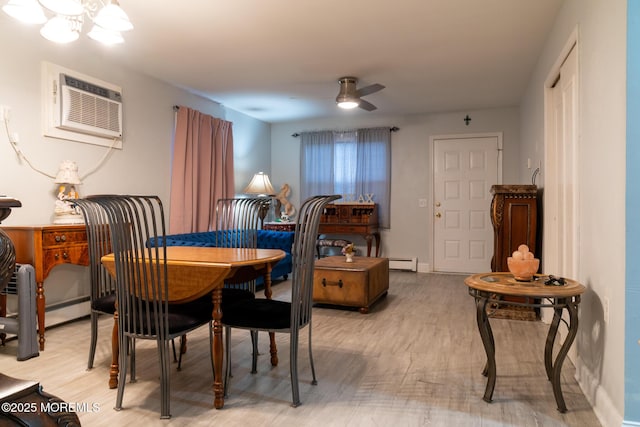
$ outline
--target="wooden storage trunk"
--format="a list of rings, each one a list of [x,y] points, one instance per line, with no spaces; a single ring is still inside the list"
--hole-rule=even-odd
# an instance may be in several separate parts
[[[334,256],[318,259],[315,264],[313,298],[316,303],[355,307],[363,314],[368,313],[370,306],[377,300],[387,294],[389,286],[389,262],[387,258],[354,257],[354,262],[347,264],[345,256]]]

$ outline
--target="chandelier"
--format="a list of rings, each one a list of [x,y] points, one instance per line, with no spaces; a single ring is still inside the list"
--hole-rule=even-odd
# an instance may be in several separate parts
[[[132,30],[133,26],[127,15],[116,0],[46,0],[9,0],[2,8],[8,15],[26,24],[44,24],[39,33],[45,38],[56,43],[68,43],[78,39],[86,16],[93,22],[93,26],[87,34],[90,38],[102,43],[110,45],[124,42],[121,32]],[[50,18],[46,14],[55,15]]]

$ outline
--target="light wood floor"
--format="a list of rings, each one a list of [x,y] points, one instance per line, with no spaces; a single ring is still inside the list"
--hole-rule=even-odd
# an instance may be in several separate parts
[[[39,357],[23,362],[16,362],[16,340],[10,341],[0,351],[0,371],[14,377],[39,381],[45,390],[69,402],[96,404],[100,411],[80,413],[80,419],[85,426],[206,426],[220,423],[226,426],[498,426],[601,426],[574,378],[575,368],[567,358],[562,375],[562,387],[569,412],[563,415],[557,411],[550,383],[546,379],[543,363],[543,349],[547,328],[542,322],[491,320],[496,341],[498,374],[493,404],[481,400],[486,382],[481,372],[486,359],[475,321],[474,304],[463,282],[465,276],[401,272],[392,272],[389,294],[365,316],[356,311],[314,308],[313,327],[313,350],[319,385],[311,386],[306,329],[302,336],[299,359],[302,406],[290,408],[288,337],[278,336],[280,365],[274,369],[269,365],[267,336],[261,333],[258,374],[250,375],[250,342],[248,333],[235,330],[232,338],[233,372],[229,395],[222,410],[212,409],[211,371],[206,327],[191,333],[182,371],[171,373],[171,420],[160,420],[157,355],[153,344],[138,341],[137,347],[137,382],[126,384],[123,411],[113,411],[116,391],[107,389],[112,319],[102,318],[95,367],[90,372],[85,370],[88,350],[89,322],[85,319],[47,330],[47,348]],[[290,282],[282,282],[274,287],[274,297],[285,300]]]

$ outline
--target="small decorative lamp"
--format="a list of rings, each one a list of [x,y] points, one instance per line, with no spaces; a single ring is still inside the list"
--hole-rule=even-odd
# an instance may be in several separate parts
[[[75,186],[82,184],[78,172],[78,165],[73,161],[66,160],[61,163],[54,183],[59,184],[57,198],[54,211],[54,224],[81,224],[85,222],[79,209],[72,202],[79,197]]]
[[[244,190],[244,194],[249,194],[264,198],[264,202],[260,205],[259,215],[261,222],[261,227],[263,224],[266,216],[270,208],[271,202],[271,196],[276,194],[267,174],[260,172],[255,174],[249,184]]]

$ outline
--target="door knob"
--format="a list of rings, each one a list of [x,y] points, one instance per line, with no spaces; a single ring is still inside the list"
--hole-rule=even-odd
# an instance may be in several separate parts
[[[438,218],[442,217],[441,216],[441,213],[439,212],[434,215]]]
[[[436,202],[435,205],[436,207],[440,207],[441,205],[441,203],[440,202]]]

